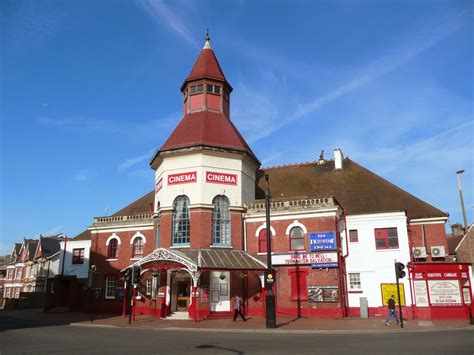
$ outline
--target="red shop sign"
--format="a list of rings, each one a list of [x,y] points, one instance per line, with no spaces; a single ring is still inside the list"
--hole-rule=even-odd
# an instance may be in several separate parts
[[[235,174],[228,174],[216,172],[207,171],[206,174],[206,182],[211,183],[224,184],[233,185],[237,185],[237,175]]]
[[[168,185],[182,184],[189,183],[195,183],[197,180],[197,172],[195,171],[193,172],[189,172],[176,174],[172,174],[168,176]]]

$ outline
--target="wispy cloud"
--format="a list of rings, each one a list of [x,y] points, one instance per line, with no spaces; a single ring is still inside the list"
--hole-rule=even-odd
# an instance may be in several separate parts
[[[74,180],[81,183],[87,183],[92,178],[94,174],[90,171],[86,169],[83,169],[74,175]]]
[[[466,17],[466,12],[461,12],[450,16],[436,28],[422,29],[408,36],[409,39],[389,50],[383,55],[369,63],[351,78],[346,79],[344,83],[333,89],[324,95],[315,97],[304,102],[293,106],[287,104],[300,101],[295,94],[285,96],[285,110],[280,110],[279,115],[275,115],[276,106],[279,100],[275,100],[275,94],[273,90],[265,91],[260,91],[259,101],[264,101],[266,94],[273,102],[274,111],[268,113],[266,118],[259,121],[263,124],[258,125],[258,122],[248,129],[248,135],[251,141],[257,141],[271,135],[272,133],[293,122],[303,119],[328,104],[338,99],[343,96],[355,91],[389,73],[394,71],[436,45],[438,43],[459,29],[464,23],[460,20]],[[269,120],[272,124],[266,124]]]
[[[152,18],[155,21],[161,25],[163,25],[175,33],[189,44],[198,49],[198,45],[197,43],[191,34],[191,32],[188,28],[184,23],[183,19],[178,15],[177,16],[178,11],[176,10],[174,11],[164,4],[164,2],[160,0],[142,0],[138,1],[135,1],[135,3],[145,10]]]
[[[145,153],[139,156],[126,159],[118,165],[118,172],[122,172],[141,163],[149,160],[154,151],[155,150],[150,150]]]

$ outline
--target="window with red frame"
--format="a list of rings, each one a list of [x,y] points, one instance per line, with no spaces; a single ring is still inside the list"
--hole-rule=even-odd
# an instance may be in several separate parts
[[[132,257],[135,258],[141,258],[143,255],[144,245],[143,238],[141,237],[136,237],[133,243],[133,250]]]
[[[117,258],[118,240],[114,238],[115,239],[111,239],[108,246],[108,255],[107,253],[108,258]]]
[[[308,271],[304,269],[295,268],[288,271],[291,281],[291,301],[304,301],[308,300],[307,285],[307,277]]]
[[[266,229],[262,229],[259,234],[258,239],[259,253],[266,253],[267,251],[267,242],[266,233]],[[272,244],[272,238],[270,235],[270,241]]]
[[[303,229],[300,227],[295,227],[290,230],[290,250],[292,251],[305,250],[304,235]]]
[[[84,262],[84,248],[80,248],[76,249],[73,249],[73,256],[72,263],[75,264],[83,264]]]
[[[397,228],[380,228],[375,230],[375,235],[376,249],[380,250],[381,249],[397,249],[399,248]]]
[[[352,243],[357,243],[358,241],[358,230],[349,230],[349,241]]]

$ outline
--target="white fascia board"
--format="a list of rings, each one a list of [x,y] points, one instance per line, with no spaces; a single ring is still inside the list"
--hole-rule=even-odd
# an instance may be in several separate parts
[[[90,229],[92,234],[103,233],[107,233],[131,231],[142,230],[153,230],[154,228],[153,223],[149,223],[147,224],[137,225],[118,226],[96,227],[92,229]]]
[[[444,224],[448,219],[448,217],[435,217],[431,218],[427,218],[415,219],[411,219],[410,222],[411,225],[428,224]]]
[[[50,260],[62,252],[64,252],[64,249],[62,249],[60,250],[46,258],[48,260]]]
[[[293,219],[317,218],[320,217],[332,217],[336,216],[339,209],[337,207],[332,209],[325,209],[320,212],[310,211],[306,212],[302,211],[298,211],[297,213],[293,212],[271,213],[270,217],[271,221],[275,221]],[[261,213],[253,215],[246,215],[245,218],[249,223],[254,222],[262,222],[266,220],[265,213]]]
[[[362,221],[378,220],[397,219],[405,219],[406,217],[405,213],[404,212],[400,212],[396,211],[398,212],[391,212],[375,213],[369,214],[347,215],[346,217],[347,221],[359,222]]]

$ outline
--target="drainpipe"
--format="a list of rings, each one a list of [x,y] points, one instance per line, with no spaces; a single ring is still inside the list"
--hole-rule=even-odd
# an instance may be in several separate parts
[[[243,230],[244,242],[244,251],[247,252],[247,231],[246,227],[247,225],[245,215],[245,213],[242,213]]]
[[[67,236],[65,236],[64,245],[63,259],[62,263],[61,276],[64,276],[64,269],[66,253],[67,240]]]
[[[342,286],[344,287],[344,316],[347,316],[348,298],[347,276],[346,262],[346,258],[350,255],[348,244],[348,231],[347,218],[346,211],[347,210],[343,209],[343,214],[345,230],[344,231],[345,235],[346,249],[346,254],[341,257],[343,258],[341,258],[343,262],[342,264],[343,272],[342,274],[343,280]]]
[[[160,216],[159,213],[156,219],[156,232],[155,245],[155,249],[157,249],[159,248],[160,240]]]
[[[344,296],[340,298],[340,305],[342,312],[343,318],[346,317],[346,313],[347,313],[345,305],[346,301],[345,300],[346,296],[345,295],[345,290],[344,285],[343,276],[345,272],[343,272],[344,268],[344,258],[342,254],[341,256],[342,246],[340,242],[340,238],[336,238],[339,234],[339,225],[338,220],[336,215],[335,221],[336,239],[336,243],[338,251],[338,259],[340,267],[339,270],[339,287],[341,291],[344,291],[340,294]],[[347,225],[345,229],[347,230]]]

